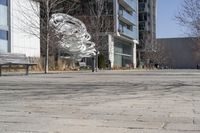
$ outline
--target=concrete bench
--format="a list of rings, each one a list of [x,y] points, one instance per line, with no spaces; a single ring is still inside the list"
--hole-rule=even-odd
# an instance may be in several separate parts
[[[30,63],[29,59],[25,56],[27,55],[21,54],[17,54],[8,53],[4,54],[0,54],[0,76],[2,76],[2,69],[7,67],[8,68],[9,68],[10,70],[11,66],[15,65],[13,66],[24,66],[24,67],[26,70],[26,75],[30,74],[29,73],[29,67],[34,65],[38,65],[35,63]]]

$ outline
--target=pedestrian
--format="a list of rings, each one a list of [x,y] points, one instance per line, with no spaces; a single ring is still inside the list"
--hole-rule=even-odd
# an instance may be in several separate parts
[[[93,55],[92,58],[92,72],[95,72],[95,59]]]
[[[111,69],[111,62],[112,61],[108,60],[108,67],[110,71]]]

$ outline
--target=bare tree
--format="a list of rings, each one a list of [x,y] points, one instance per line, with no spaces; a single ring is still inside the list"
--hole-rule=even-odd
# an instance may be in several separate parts
[[[113,25],[114,27],[113,20],[113,14],[112,12],[113,8],[111,7],[110,6],[108,1],[106,0],[81,0],[80,3],[80,4],[82,8],[80,12],[76,14],[75,12],[75,15],[85,23],[89,33],[92,35],[92,41],[96,44],[95,46],[96,50],[101,52],[102,53],[106,51],[107,47],[108,46],[104,43],[103,43],[107,34],[113,30]],[[97,71],[98,63],[98,54],[96,57],[96,69]]]
[[[157,43],[155,44],[155,48],[152,52],[152,50],[148,51],[145,52],[145,57],[148,58],[151,62],[151,64],[156,65],[154,64],[161,65],[170,65],[172,62],[173,61],[172,58],[171,53],[169,48],[168,50],[168,47],[161,43]]]
[[[184,0],[183,5],[182,3],[182,8],[176,16],[175,16],[180,25],[187,29],[187,34],[192,37],[194,37],[193,41],[197,42],[196,43],[196,45],[194,49],[194,56],[198,62],[199,61],[200,61],[200,29],[200,1],[198,0]]]
[[[57,35],[54,29],[56,28],[54,27],[52,27],[50,23],[51,15],[55,13],[64,12],[66,13],[67,11],[66,10],[70,11],[72,9],[76,7],[76,3],[75,0],[28,0],[29,8],[25,7],[20,7],[23,4],[20,4],[21,0],[18,0],[18,3],[20,8],[21,8],[19,12],[22,16],[23,14],[23,18],[26,18],[26,21],[22,20],[21,23],[22,21],[23,26],[19,26],[24,28],[20,29],[31,35],[33,35],[39,38],[41,43],[41,51],[45,53],[45,63],[44,70],[45,68],[45,73],[48,73],[48,68],[49,64],[48,60],[50,48],[51,48],[53,54],[58,47],[58,45],[59,35]],[[68,5],[69,1],[71,6],[70,9],[66,9],[65,5]],[[37,1],[38,4],[39,2],[39,6],[35,6]],[[39,18],[39,22],[38,19],[33,19],[35,18]],[[32,14],[29,14],[29,12],[32,12]]]
[[[140,45],[137,46],[138,58],[138,63],[139,65],[142,61],[143,62],[148,59],[148,56],[145,56],[146,52],[151,50],[146,47],[147,41],[149,37],[148,32],[147,31],[143,31],[141,35],[140,34],[139,39]]]

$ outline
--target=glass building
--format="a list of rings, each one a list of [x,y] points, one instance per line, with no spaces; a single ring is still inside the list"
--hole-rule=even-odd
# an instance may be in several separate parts
[[[9,14],[9,1],[7,0],[0,0],[0,53],[3,53],[8,52],[9,36],[9,21],[7,20],[9,20],[8,16],[9,16],[8,12]]]
[[[0,0],[0,54],[3,53],[15,53],[24,54],[29,57],[40,57],[40,39],[37,37],[26,32],[25,31],[26,29],[30,29],[31,27],[32,22],[26,19],[24,15],[29,15],[31,20],[32,20],[39,25],[40,17],[36,16],[34,10],[33,12],[33,8],[35,9],[39,9],[39,5],[36,1],[34,4],[30,4],[30,0]],[[34,31],[39,34],[39,27],[38,29]],[[26,14],[21,14],[25,12],[29,12]]]
[[[145,56],[155,51],[156,49],[156,6],[157,0],[139,0],[139,40],[140,44],[137,51],[138,51],[138,57],[139,55],[138,61],[141,65],[145,63],[148,63],[150,59],[147,59],[149,58]]]
[[[115,4],[116,16],[119,16],[116,18],[116,22],[117,36],[114,37],[114,60],[113,65],[115,66],[122,67],[133,66],[135,69],[136,65],[136,53],[135,55],[136,50],[136,46],[138,43],[138,0],[117,0]]]
[[[138,12],[138,0],[103,0],[99,1],[89,0],[76,0],[78,6],[75,10],[67,11],[62,11],[71,15],[83,21],[86,25],[88,32],[92,35],[92,39],[97,45],[98,52],[103,55],[106,63],[110,65],[110,67],[114,68],[129,67],[136,68],[137,64],[136,49],[139,43],[139,35]],[[68,2],[63,8],[74,6],[73,1],[72,3]],[[92,60],[87,59],[87,65],[91,65]],[[97,8],[100,4],[104,8]],[[96,17],[97,13],[100,13],[100,17]]]
[[[105,55],[106,59],[110,63],[111,67],[132,67],[136,68],[137,63],[136,56],[136,47],[139,43],[139,38],[138,11],[138,0],[104,0],[104,4],[102,4],[106,7],[104,8],[102,16],[102,20],[106,20],[103,25],[104,30],[100,31],[99,35],[103,36],[102,42],[103,43],[99,45],[105,46],[103,50],[98,50]],[[73,15],[82,20],[86,25],[90,34],[93,35],[94,31],[89,21],[92,16],[93,15],[87,6],[93,5],[96,3],[92,0],[89,1],[90,3],[88,4],[88,0],[80,0],[80,8],[78,8],[70,15]],[[94,6],[94,11],[98,9]],[[88,19],[84,18],[88,17]],[[89,30],[92,29],[91,31]]]

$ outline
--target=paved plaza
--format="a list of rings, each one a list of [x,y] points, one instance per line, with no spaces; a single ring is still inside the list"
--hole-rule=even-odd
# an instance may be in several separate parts
[[[173,70],[147,71],[102,71],[97,73],[85,72],[77,72],[55,73],[45,75],[35,73],[28,76],[12,75],[0,77],[0,133],[200,133],[200,71],[194,70]]]

